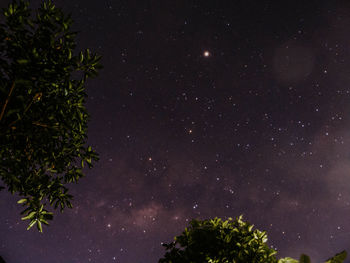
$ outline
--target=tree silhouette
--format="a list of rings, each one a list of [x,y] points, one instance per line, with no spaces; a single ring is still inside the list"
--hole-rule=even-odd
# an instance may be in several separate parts
[[[174,241],[168,244],[162,244],[166,249],[165,256],[159,260],[159,263],[246,263],[311,263],[310,258],[306,255],[302,254],[299,260],[287,257],[279,259],[276,258],[277,251],[267,246],[267,237],[266,233],[258,230],[253,230],[253,225],[243,221],[241,216],[235,219],[230,218],[226,221],[216,218],[209,220],[192,220],[189,227],[180,235],[175,237]],[[325,261],[328,263],[341,263],[345,261],[347,255],[344,251]]]
[[[85,107],[85,84],[88,78],[96,76],[98,71],[101,67],[99,61],[101,57],[91,53],[88,49],[78,53],[73,51],[76,47],[75,38],[77,33],[70,30],[72,20],[69,15],[64,15],[61,9],[55,7],[51,1],[44,1],[34,15],[29,8],[29,2],[19,1],[12,1],[3,11],[0,28],[0,177],[8,190],[12,193],[16,193],[24,198],[17,202],[25,207],[22,219],[29,220],[28,229],[36,224],[39,231],[42,231],[42,223],[47,224],[53,217],[53,213],[48,211],[47,207],[60,208],[61,211],[67,207],[71,208],[72,197],[68,192],[67,183],[76,182],[83,176],[82,169],[86,164],[90,169],[98,156],[90,146],[85,146],[87,138],[87,124],[89,115]]]
[[[276,251],[268,247],[266,243],[267,239],[266,233],[258,230],[253,230],[253,225],[243,221],[242,216],[233,220],[231,218],[226,221],[216,218],[202,221],[196,220],[192,220],[189,227],[179,236],[175,237],[174,242],[164,245],[167,251],[164,258],[160,259],[158,263],[201,263],[205,262],[216,263],[220,262],[224,263],[229,262],[272,263],[276,262],[275,256]]]

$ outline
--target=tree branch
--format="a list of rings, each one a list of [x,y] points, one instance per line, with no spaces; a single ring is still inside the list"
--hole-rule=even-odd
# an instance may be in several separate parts
[[[23,116],[10,123],[9,127],[13,126],[13,125],[23,117],[29,109],[33,102],[34,101],[40,100],[40,99],[42,95],[42,93],[39,93],[35,95],[29,104],[25,109],[23,113]],[[37,124],[33,122],[33,124],[40,125],[38,126],[49,127],[47,126],[42,125],[38,124]],[[1,122],[1,118],[0,120]]]
[[[48,128],[50,128],[48,125],[37,122],[32,122],[32,124],[43,127]]]
[[[14,89],[15,85],[15,81],[14,80],[10,89],[10,91],[8,95],[2,108],[2,110],[0,116],[0,121],[2,120],[5,110],[9,101],[11,95]]]

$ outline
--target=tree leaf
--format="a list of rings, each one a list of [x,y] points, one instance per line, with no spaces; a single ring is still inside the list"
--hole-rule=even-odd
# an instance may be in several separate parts
[[[300,256],[300,263],[311,263],[310,259],[307,255],[303,254]]]
[[[342,263],[346,260],[347,256],[347,252],[345,251],[343,251],[337,254],[333,257],[327,260],[326,263]]]
[[[20,204],[24,203],[28,200],[26,199],[21,199],[16,203]]]

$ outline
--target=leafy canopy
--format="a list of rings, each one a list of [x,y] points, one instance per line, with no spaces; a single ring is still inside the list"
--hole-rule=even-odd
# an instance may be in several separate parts
[[[159,260],[160,263],[204,263],[202,262],[219,263],[240,262],[263,263],[276,262],[275,255],[276,251],[270,248],[266,244],[267,238],[266,233],[258,230],[253,230],[253,226],[243,221],[241,216],[234,220],[231,218],[226,221],[217,218],[202,221],[196,220],[192,220],[189,227],[179,236],[175,237],[174,242],[164,245],[167,251],[164,258]]]
[[[46,224],[53,218],[53,214],[46,209],[49,205],[62,211],[67,207],[72,208],[71,201],[73,197],[68,192],[67,184],[78,181],[83,175],[82,168],[86,165],[91,168],[98,157],[90,146],[86,146],[87,136],[87,124],[89,116],[85,106],[85,83],[89,77],[95,77],[101,66],[99,62],[101,57],[86,50],[78,53],[74,51],[76,45],[75,38],[77,33],[70,30],[72,23],[70,16],[66,15],[49,0],[43,2],[35,14],[29,8],[29,2],[19,1],[14,0],[8,7],[2,10],[0,29],[0,178],[11,193],[16,193],[24,198],[17,202],[25,207],[22,220],[30,220],[28,229],[35,225],[42,231],[42,223]]]
[[[254,226],[242,220],[242,216],[235,219],[230,218],[225,221],[218,218],[207,220],[192,220],[189,227],[180,235],[175,237],[173,242],[163,245],[166,249],[165,256],[159,260],[159,263],[252,263],[310,263],[310,258],[305,255],[301,255],[300,259],[296,260],[291,258],[283,258],[278,260],[276,257],[277,252],[266,245],[267,237],[266,233],[258,230],[253,230]],[[343,251],[327,261],[326,263],[342,263],[346,258],[346,252]]]

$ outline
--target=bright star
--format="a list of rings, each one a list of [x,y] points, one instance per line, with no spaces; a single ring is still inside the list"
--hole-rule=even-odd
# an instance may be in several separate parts
[[[204,51],[203,55],[205,56],[203,57],[209,57],[210,56],[210,52],[208,51]]]

